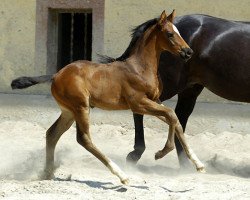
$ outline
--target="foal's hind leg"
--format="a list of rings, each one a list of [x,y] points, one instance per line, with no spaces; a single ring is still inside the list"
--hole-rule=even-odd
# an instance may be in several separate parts
[[[56,121],[48,130],[46,134],[46,163],[43,176],[42,178],[45,179],[50,179],[54,177],[54,155],[55,147],[58,141],[63,133],[68,130],[74,121],[73,114],[68,111],[63,110],[60,116]]]
[[[119,177],[120,181],[124,184],[128,184],[128,179],[125,173],[113,162],[107,157],[103,154],[101,152],[92,142],[89,131],[89,108],[87,107],[80,107],[75,114],[76,118],[77,126],[77,142],[80,144],[97,158],[106,166],[108,167],[113,174]]]

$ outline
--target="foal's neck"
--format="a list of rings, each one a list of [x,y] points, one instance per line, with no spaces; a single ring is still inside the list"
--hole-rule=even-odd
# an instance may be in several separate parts
[[[158,39],[157,37],[158,31],[155,25],[145,32],[143,36],[140,41],[138,41],[137,45],[134,50],[134,55],[136,60],[139,61],[139,67],[142,69],[140,70],[152,72],[155,74],[157,74],[160,56],[160,55],[162,51],[159,46],[158,43]]]

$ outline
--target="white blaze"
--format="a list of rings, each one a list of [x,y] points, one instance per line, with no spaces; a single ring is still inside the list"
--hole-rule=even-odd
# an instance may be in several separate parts
[[[173,29],[181,38],[181,36],[176,26],[173,24]]]

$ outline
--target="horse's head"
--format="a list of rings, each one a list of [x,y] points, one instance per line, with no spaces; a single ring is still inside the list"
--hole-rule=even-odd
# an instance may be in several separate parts
[[[159,28],[161,33],[160,42],[159,41],[160,47],[164,50],[166,50],[173,54],[177,55],[181,55],[179,56],[186,61],[191,58],[191,57],[193,53],[192,49],[191,49],[181,36],[178,30],[174,24],[173,25],[173,21],[175,16],[175,10],[169,15],[167,17],[165,10],[164,10],[161,15],[159,19],[157,24]]]

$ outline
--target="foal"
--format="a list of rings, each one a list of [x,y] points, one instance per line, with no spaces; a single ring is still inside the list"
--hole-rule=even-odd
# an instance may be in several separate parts
[[[124,184],[128,184],[128,178],[122,170],[99,150],[92,142],[89,130],[89,111],[90,107],[97,107],[108,110],[119,110],[130,109],[135,113],[152,115],[158,117],[169,125],[169,133],[167,141],[163,149],[159,151],[155,154],[155,159],[161,158],[174,149],[174,134],[176,133],[187,155],[195,165],[198,171],[204,171],[204,166],[188,146],[185,140],[182,128],[173,110],[157,103],[161,92],[161,83],[157,75],[159,59],[162,51],[166,50],[187,59],[191,56],[192,51],[179,34],[177,28],[172,24],[175,14],[174,10],[168,17],[164,10],[159,19],[156,23],[150,25],[142,36],[135,45],[129,58],[122,62],[115,62],[107,64],[98,64],[87,61],[77,61],[68,65],[55,74],[52,80],[51,91],[61,110],[61,114],[57,121],[48,129],[46,137],[46,155],[45,178],[49,179],[53,177],[54,165],[54,152],[56,144],[63,133],[76,121],[77,131],[77,142],[80,144],[101,161],[104,165],[108,167],[112,173],[119,177],[120,181]]]

